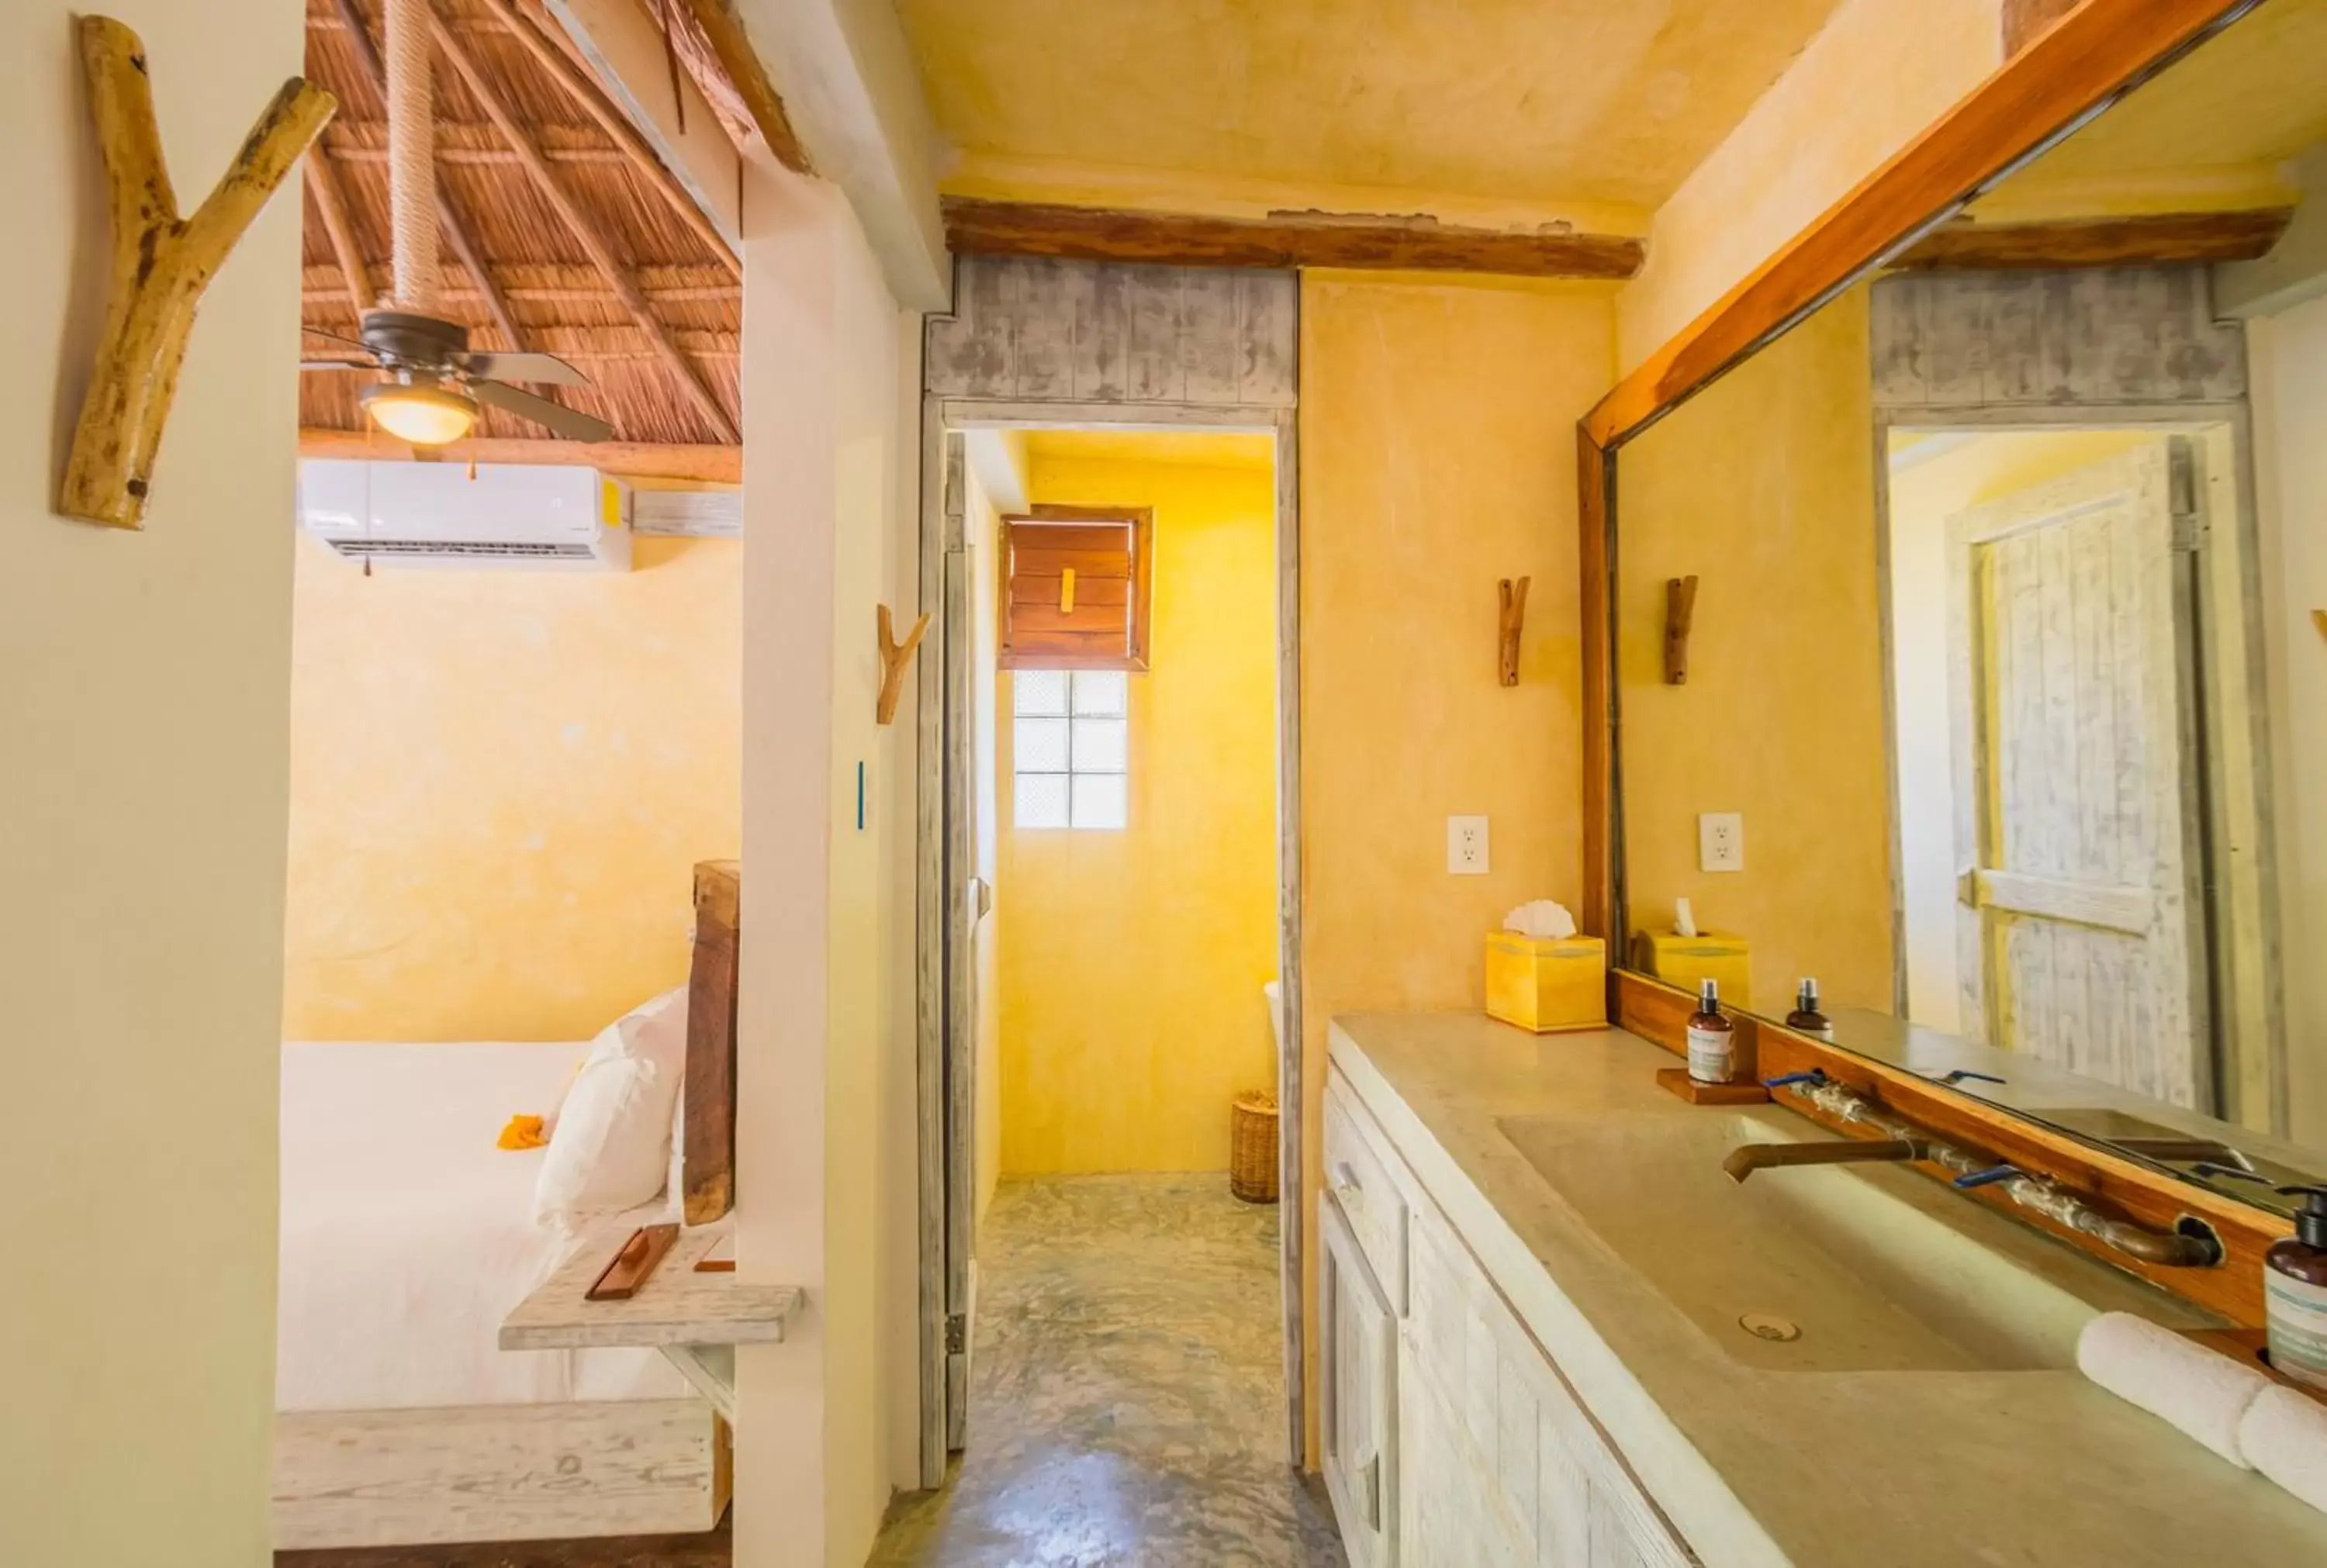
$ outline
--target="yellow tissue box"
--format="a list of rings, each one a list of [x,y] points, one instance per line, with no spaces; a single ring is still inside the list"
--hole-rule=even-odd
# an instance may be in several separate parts
[[[1695,993],[1706,978],[1715,980],[1723,1003],[1743,1008],[1751,1006],[1750,944],[1745,938],[1734,934],[1706,932],[1686,938],[1670,931],[1641,931],[1634,938],[1634,966],[1676,987]]]
[[[1486,1013],[1493,1018],[1537,1033],[1606,1027],[1606,947],[1602,938],[1581,936],[1543,939],[1500,930],[1486,937]]]

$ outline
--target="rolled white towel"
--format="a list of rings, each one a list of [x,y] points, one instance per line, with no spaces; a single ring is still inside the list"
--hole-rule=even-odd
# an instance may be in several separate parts
[[[2089,1321],[2078,1339],[2077,1364],[2088,1377],[2120,1397],[2163,1419],[2234,1465],[2254,1468],[2239,1441],[2240,1422],[2259,1396],[2274,1386],[2265,1374],[2135,1315],[2110,1311]]]
[[[2250,1466],[2311,1507],[2327,1513],[2327,1406],[2293,1389],[2273,1384],[2248,1405],[2239,1425],[2238,1442]]]

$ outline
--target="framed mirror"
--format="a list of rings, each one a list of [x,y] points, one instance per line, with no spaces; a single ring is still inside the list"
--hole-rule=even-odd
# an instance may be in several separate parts
[[[2327,0],[2266,0],[2220,28],[1867,271],[1614,451],[1607,531],[1612,646],[1612,938],[1627,967],[1684,987],[1713,976],[1732,1006],[1957,1087],[2019,1115],[2285,1213],[2268,1186],[2193,1172],[2206,1160],[2285,1182],[2327,1180]]]

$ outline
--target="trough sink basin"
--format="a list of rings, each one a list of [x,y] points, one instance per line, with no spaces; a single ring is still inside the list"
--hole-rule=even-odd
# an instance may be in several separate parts
[[[1722,1171],[1722,1158],[1739,1143],[1793,1140],[1787,1117],[1706,1112],[1693,1117],[1502,1118],[1498,1128],[1595,1236],[1734,1360],[1762,1369],[1799,1371],[1993,1370],[2072,1367],[2077,1333],[2098,1310],[2129,1310],[2167,1323],[2201,1322],[2166,1297],[1906,1170],[1877,1165],[1814,1165],[1761,1171],[1741,1185]]]

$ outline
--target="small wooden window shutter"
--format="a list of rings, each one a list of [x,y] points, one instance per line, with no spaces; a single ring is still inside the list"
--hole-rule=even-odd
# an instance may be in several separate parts
[[[1043,505],[1002,520],[998,665],[1003,667],[1148,670],[1153,580],[1152,510],[1141,509]]]

